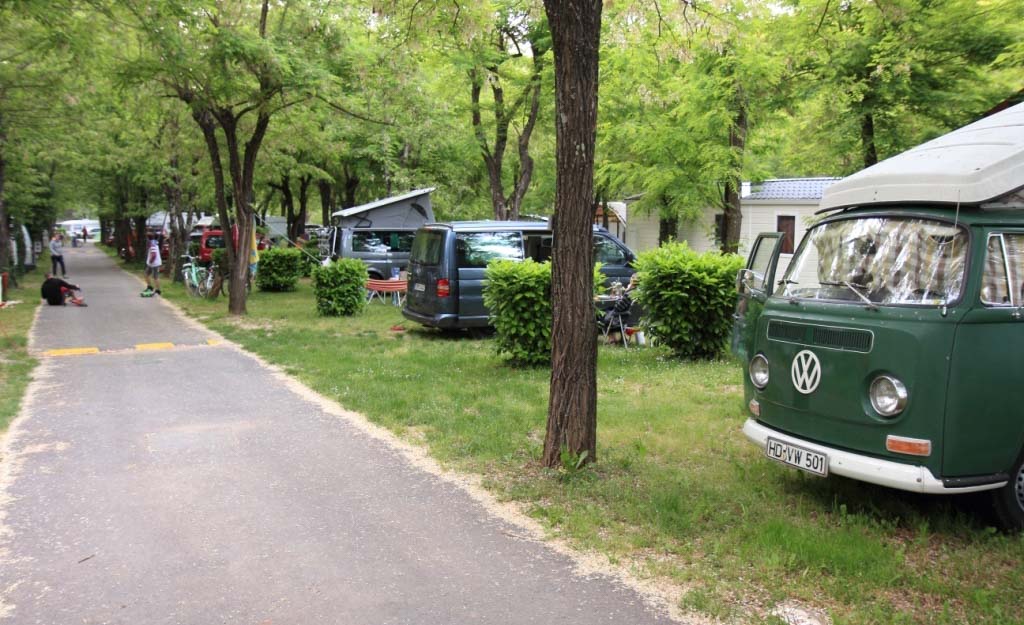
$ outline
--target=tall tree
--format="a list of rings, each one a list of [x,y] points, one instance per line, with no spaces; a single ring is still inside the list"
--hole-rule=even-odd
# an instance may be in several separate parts
[[[742,178],[758,176],[749,156],[749,140],[769,111],[784,104],[786,63],[777,41],[773,15],[761,5],[730,1],[698,4],[683,3],[670,10],[644,12],[630,6],[612,16],[618,31],[604,58],[608,80],[602,112],[599,179],[604,187],[621,194],[644,194],[630,210],[657,213],[670,228],[675,221],[694,219],[709,209],[724,215],[720,244],[727,251],[737,251],[741,229],[740,192]]]
[[[587,462],[596,460],[596,366],[597,344],[593,321],[593,278],[592,223],[594,212],[594,171],[598,98],[599,51],[602,5],[601,0],[544,0],[552,37],[555,62],[557,160],[552,279],[552,365],[547,428],[542,461],[548,467],[558,466],[565,451]]]
[[[266,0],[256,6],[243,2],[207,2],[200,0],[183,0],[158,6],[129,1],[123,4],[146,45],[132,66],[132,74],[139,79],[155,81],[187,105],[206,143],[213,175],[216,206],[225,229],[232,220],[237,231],[235,245],[226,246],[231,273],[229,312],[239,315],[245,314],[252,230],[254,226],[254,182],[258,155],[272,117],[282,110],[307,99],[322,77],[315,63],[324,41],[336,42],[331,19],[321,23],[309,3],[273,4]],[[229,202],[233,209],[234,221],[228,217]]]
[[[481,41],[471,51],[472,58],[468,74],[470,82],[471,112],[473,131],[488,173],[494,218],[498,220],[518,219],[522,203],[533,175],[534,162],[528,149],[540,110],[541,91],[547,53],[550,48],[550,37],[545,20],[531,16],[528,8],[512,4],[496,12],[494,25],[480,36]],[[506,193],[505,154],[510,137],[510,129],[520,116],[522,120],[515,139],[518,159],[511,173],[511,191]],[[507,74],[517,72],[516,60],[530,57],[531,67],[524,82],[510,103],[506,99],[506,90],[516,82]],[[481,98],[485,85],[490,89],[490,114],[493,124],[493,141],[488,139]]]
[[[991,64],[998,59],[1012,57],[1024,34],[1024,5],[1017,0],[995,0],[981,4],[975,0],[893,0],[888,2],[811,0],[801,3],[796,13],[783,19],[790,25],[790,56],[808,79],[802,82],[802,112],[815,116],[802,125],[809,131],[792,143],[850,146],[850,164],[853,170],[868,166],[941,133],[968,123],[1021,87],[1019,72],[1009,68],[1001,72]]]
[[[44,156],[58,144],[62,132],[74,125],[68,110],[73,102],[65,90],[70,68],[84,41],[78,29],[82,26],[61,2],[52,8],[41,2],[28,2],[16,7],[9,3],[0,5],[0,271],[5,270],[12,256],[10,248],[12,216],[19,223],[38,221],[49,224],[53,219],[52,184],[56,172],[55,162]],[[22,202],[11,204],[8,190],[13,187],[20,189]],[[32,215],[41,209],[46,215]]]

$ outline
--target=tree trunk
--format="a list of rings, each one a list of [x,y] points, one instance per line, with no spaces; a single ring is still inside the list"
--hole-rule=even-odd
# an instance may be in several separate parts
[[[289,240],[295,241],[294,229],[295,215],[294,197],[290,185],[290,177],[286,174],[282,176],[279,184],[271,184],[271,187],[278,190],[281,195],[281,207],[286,219],[286,227],[285,232]]]
[[[741,197],[740,192],[742,184],[740,171],[745,149],[745,142],[748,126],[746,106],[738,94],[736,105],[736,116],[734,125],[730,129],[729,135],[730,147],[736,164],[734,168],[735,176],[725,182],[724,197],[723,252],[730,253],[738,253],[741,234],[742,222]]]
[[[237,133],[238,118],[232,110],[222,109],[214,112],[225,138],[234,199],[237,234],[237,242],[235,242],[236,260],[231,266],[231,279],[229,293],[229,313],[236,315],[246,315],[247,286],[250,274],[250,254],[252,250],[252,234],[254,226],[253,199],[253,183],[256,159],[263,139],[269,125],[270,115],[264,110],[260,110],[249,140],[245,143],[244,152],[240,149]]]
[[[317,184],[321,203],[322,225],[326,227],[331,225],[331,214],[333,211],[333,189],[330,181],[324,180],[319,180]]]
[[[555,55],[556,111],[556,185],[552,279],[552,367],[547,428],[542,462],[549,467],[559,467],[563,450],[585,462],[596,460],[596,378],[597,334],[594,320],[592,235],[594,154],[596,133],[599,43],[602,5],[601,0],[582,0],[572,3],[556,0],[545,0]]]
[[[296,230],[296,235],[292,240],[297,241],[305,232],[305,225],[308,219],[308,197],[309,186],[312,181],[311,176],[300,176],[299,199],[299,208],[297,220],[298,224]]]
[[[216,123],[212,113],[206,109],[193,111],[193,117],[202,131],[210,159],[214,182],[214,195],[218,216],[224,236],[227,262],[230,267],[235,263],[235,251],[231,242],[231,225],[228,213],[225,178],[220,153],[220,148],[215,134]]]
[[[115,247],[119,253],[124,250],[126,260],[130,258],[128,250],[131,245],[132,231],[131,220],[126,217],[121,217],[115,221],[114,230],[114,235]]]
[[[6,147],[6,133],[1,124],[0,127],[0,271],[3,271],[8,265],[10,257],[10,233],[4,192],[6,168],[6,162],[3,149]],[[0,118],[0,124],[4,121]]]
[[[134,241],[133,240],[134,255],[133,259],[138,258],[142,258],[146,252],[148,247],[147,242],[147,229],[146,225],[147,219],[147,215],[134,217],[133,229]]]
[[[344,189],[343,208],[350,208],[356,206],[356,195],[358,187],[360,183],[360,179],[354,169],[350,169],[347,164],[343,169],[344,177]]]
[[[469,73],[471,85],[471,115],[473,130],[487,170],[493,210],[494,220],[508,220],[502,180],[503,161],[507,140],[509,121],[505,114],[503,90],[496,79],[491,82],[494,101],[495,137],[493,151],[487,140],[482,122],[480,99],[483,83],[479,68],[472,68]]]
[[[164,260],[170,267],[170,276],[173,282],[183,282],[182,268],[183,264],[182,256],[187,252],[188,238],[189,234],[187,224],[191,221],[190,216],[186,217],[183,213],[183,197],[181,176],[178,170],[178,156],[172,156],[169,163],[172,172],[170,180],[162,185],[167,205],[169,229],[169,258]]]
[[[663,244],[678,237],[679,220],[677,215],[670,217],[659,217],[659,230],[658,241],[659,245]]]
[[[512,195],[507,202],[509,213],[509,219],[517,221],[520,217],[520,211],[523,200],[531,182],[534,162],[529,153],[529,144],[539,111],[543,65],[543,55],[541,51],[533,59],[534,72],[531,78],[530,95],[530,108],[526,123],[518,138],[519,172],[515,182]]]
[[[874,118],[872,113],[869,111],[862,116],[861,132],[861,136],[864,164],[865,169],[866,168],[878,163],[878,158],[875,140]]]

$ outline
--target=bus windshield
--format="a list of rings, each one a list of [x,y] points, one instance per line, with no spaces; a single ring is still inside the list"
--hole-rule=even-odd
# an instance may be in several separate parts
[[[782,297],[835,301],[873,305],[943,305],[958,300],[963,287],[968,238],[965,230],[947,223],[927,219],[892,217],[865,217],[832,221],[814,227],[805,237],[790,264],[783,281]]]

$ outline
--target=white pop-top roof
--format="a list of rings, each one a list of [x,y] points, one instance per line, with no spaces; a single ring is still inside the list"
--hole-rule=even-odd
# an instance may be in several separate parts
[[[357,214],[376,208],[393,204],[422,195],[429,193],[435,190],[435,186],[416,190],[399,196],[390,197],[365,204],[334,212],[332,216],[348,217]]]
[[[1024,187],[1024,104],[1018,104],[874,165],[831,185],[824,193],[819,210],[824,211],[851,206],[880,203],[913,202],[969,205],[990,202]]]

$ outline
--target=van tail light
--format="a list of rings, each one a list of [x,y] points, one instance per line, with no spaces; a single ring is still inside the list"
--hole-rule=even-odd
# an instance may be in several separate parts
[[[886,439],[886,448],[889,452],[926,457],[931,455],[931,440],[920,439],[889,435]]]
[[[450,284],[448,279],[440,279],[437,281],[436,292],[437,297],[450,297]]]

